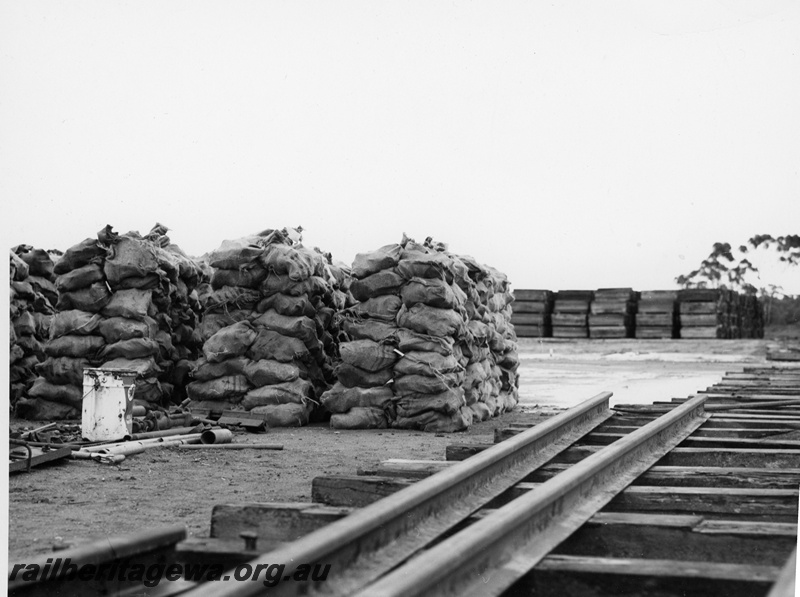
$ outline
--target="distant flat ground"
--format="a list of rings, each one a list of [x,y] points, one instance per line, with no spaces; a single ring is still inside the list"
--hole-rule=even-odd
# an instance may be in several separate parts
[[[718,382],[726,372],[737,372],[749,365],[778,364],[766,360],[767,348],[776,344],[769,340],[668,340],[598,339],[577,340],[524,338],[519,340],[520,370],[520,404],[529,407],[535,405],[569,407],[603,391],[613,391],[612,405],[623,403],[650,403],[659,400],[690,396]]]

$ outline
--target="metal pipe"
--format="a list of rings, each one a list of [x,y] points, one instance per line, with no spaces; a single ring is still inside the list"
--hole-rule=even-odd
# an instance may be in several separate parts
[[[194,436],[180,436],[164,438],[155,438],[154,441],[145,440],[141,441],[134,441],[97,450],[91,453],[103,456],[112,455],[121,455],[126,456],[143,452],[148,449],[159,447],[165,447],[187,443],[197,443],[201,440],[199,434],[194,434]]]
[[[22,433],[21,435],[21,439],[26,439],[24,438],[30,437],[39,432],[42,432],[51,429],[55,428],[59,423],[54,422],[45,425]]]
[[[138,433],[126,435],[124,439],[128,441],[136,441],[155,438],[172,436],[189,434],[195,432],[196,427],[178,427],[174,428],[163,430]]]
[[[280,444],[204,444],[182,444],[177,446],[178,448],[185,449],[228,449],[232,450],[251,449],[279,450],[283,450],[284,446]]]
[[[233,438],[233,433],[228,429],[210,429],[202,432],[201,437],[201,444],[227,444],[231,442]]]
[[[47,447],[55,449],[60,448],[68,447],[74,450],[78,450],[86,446],[94,445],[92,442],[80,443],[67,443],[45,442],[26,441],[27,445],[38,447]]]
[[[90,452],[98,452],[119,446],[124,446],[131,443],[148,444],[162,444],[168,441],[184,440],[185,439],[196,438],[196,442],[200,442],[200,433],[195,433],[191,434],[165,437],[158,437],[141,440],[137,440],[136,442],[118,442],[85,447],[81,449],[81,451]]]

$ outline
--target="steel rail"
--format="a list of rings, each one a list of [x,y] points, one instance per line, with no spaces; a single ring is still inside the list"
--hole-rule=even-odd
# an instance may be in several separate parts
[[[254,568],[259,565],[284,565],[284,579],[289,579],[299,565],[331,565],[327,581],[314,584],[288,581],[270,589],[270,594],[285,595],[314,592],[337,595],[350,595],[386,573],[533,471],[544,464],[613,415],[609,407],[610,392],[604,392],[470,458],[355,512],[282,548],[263,554],[248,563]],[[186,596],[245,596],[259,594],[264,588],[261,582],[227,582],[223,581],[203,584]]]
[[[35,580],[26,580],[24,574],[14,572],[15,562],[10,562],[8,568],[9,573],[8,588],[9,595],[81,594],[84,590],[86,594],[101,593],[96,585],[87,584],[82,590],[80,586],[75,588],[75,578],[67,579],[66,561],[78,568],[89,565],[98,567],[107,566],[119,561],[170,548],[180,541],[186,539],[186,528],[182,525],[172,525],[165,528],[154,530],[147,530],[128,535],[112,536],[87,544],[52,553],[43,554],[24,559],[24,568],[48,571]],[[61,563],[65,563],[62,569]]]
[[[520,578],[562,541],[569,536],[636,478],[683,440],[710,417],[703,409],[705,398],[698,396],[579,462],[567,470],[472,525],[413,558],[356,595],[374,597],[434,595],[472,595],[481,597],[499,595]]]

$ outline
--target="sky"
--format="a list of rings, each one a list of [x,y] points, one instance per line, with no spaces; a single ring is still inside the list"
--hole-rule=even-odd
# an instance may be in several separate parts
[[[717,241],[739,245],[755,234],[800,234],[800,3],[787,0],[607,2],[471,1],[335,2],[289,1],[0,1],[0,188],[5,244],[64,250],[111,224],[117,232],[146,232],[158,221],[170,228],[170,239],[190,255],[199,256],[230,240],[266,229],[303,225],[305,241],[350,264],[355,254],[400,241],[404,233],[420,241],[429,236],[506,273],[515,288],[582,289],[627,286],[640,290],[676,287],[674,278],[695,269]],[[766,281],[800,295],[800,272],[775,268]]]

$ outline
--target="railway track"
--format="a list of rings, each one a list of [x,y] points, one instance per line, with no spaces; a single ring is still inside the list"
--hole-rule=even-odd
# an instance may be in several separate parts
[[[750,368],[726,375],[721,383],[690,398],[661,403],[609,407],[610,393],[602,393],[531,428],[515,427],[497,430],[494,445],[450,445],[444,461],[387,460],[368,474],[314,479],[312,504],[261,503],[217,506],[212,514],[211,539],[175,540],[172,551],[157,550],[157,559],[200,565],[225,561],[226,566],[260,571],[279,564],[281,575],[269,589],[269,595],[614,595],[624,590],[626,594],[691,595],[793,595],[800,475],[800,368]],[[160,594],[196,596],[245,596],[265,593],[264,582],[242,582],[229,574],[229,580],[162,583]],[[16,583],[10,594],[51,594],[59,580],[42,583]],[[301,567],[331,565],[323,582],[293,580]],[[133,587],[105,587],[105,594],[122,594]]]

